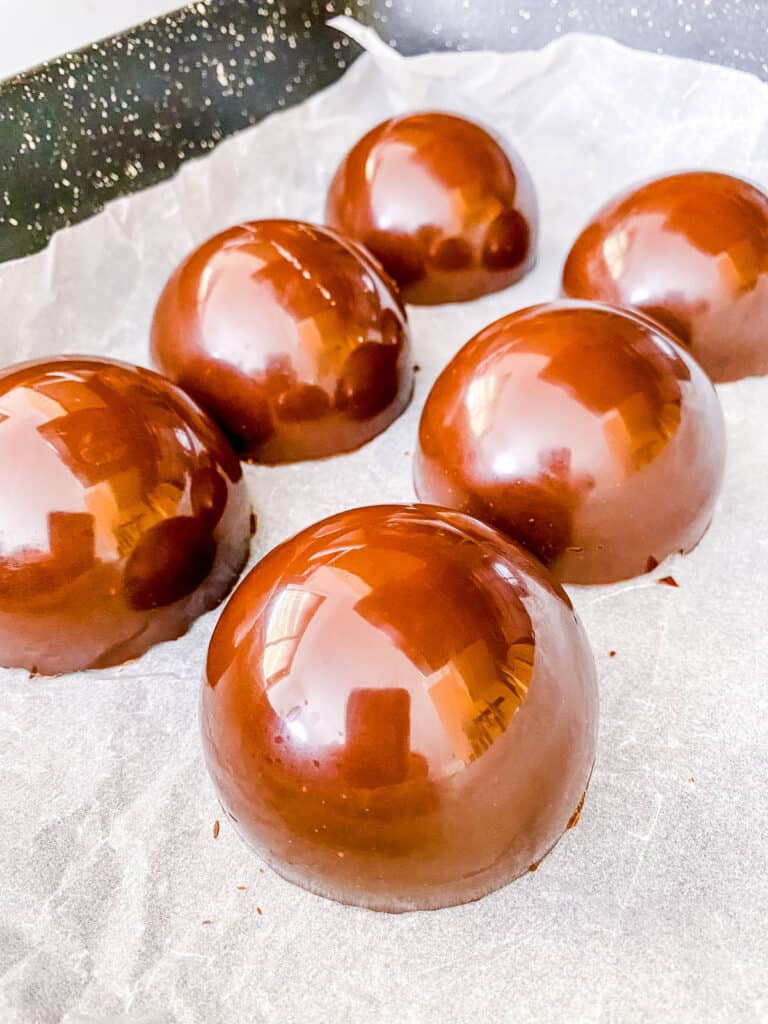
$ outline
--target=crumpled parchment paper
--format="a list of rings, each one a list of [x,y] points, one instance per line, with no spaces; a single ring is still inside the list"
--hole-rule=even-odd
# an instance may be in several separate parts
[[[188,635],[123,668],[50,680],[0,672],[0,1020],[6,1024],[318,1022],[622,1024],[626,1022],[759,1022],[768,1019],[768,443],[768,378],[719,387],[727,421],[729,456],[724,491],[710,532],[693,555],[663,564],[681,585],[672,590],[647,577],[615,586],[571,591],[594,645],[601,687],[601,733],[597,764],[581,821],[532,875],[471,906],[393,917],[335,905],[291,887],[260,865],[220,812],[204,768],[198,740],[197,698],[204,653],[217,613],[200,620]],[[103,214],[57,235],[45,252],[0,268],[0,353],[3,363],[49,353],[94,351],[146,364],[149,319],[159,290],[176,262],[206,236],[241,219],[278,215],[321,219],[326,185],[342,153],[370,126],[392,113],[425,106],[463,112],[493,126],[519,148],[538,186],[543,228],[537,269],[510,290],[470,304],[411,310],[418,376],[412,407],[389,431],[355,454],[296,466],[246,470],[260,524],[252,558],[316,519],[351,505],[412,499],[411,458],[421,404],[440,367],[477,329],[510,310],[554,296],[567,247],[588,216],[615,190],[652,174],[688,166],[730,170],[768,186],[768,85],[734,70],[630,51],[606,39],[568,36],[537,52],[396,56],[361,27],[345,23],[370,49],[333,88],[223,143],[209,157],[189,163],[174,180],[109,206]]]

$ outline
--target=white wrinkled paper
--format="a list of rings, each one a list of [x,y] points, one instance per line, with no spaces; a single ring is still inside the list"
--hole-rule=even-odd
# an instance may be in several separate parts
[[[663,565],[681,584],[673,590],[646,577],[611,587],[571,590],[593,644],[601,688],[601,732],[597,764],[582,819],[534,873],[476,904],[432,913],[393,917],[335,905],[292,887],[261,866],[219,810],[198,742],[197,702],[203,656],[217,613],[204,616],[188,635],[123,668],[49,680],[11,671],[0,672],[0,1020],[3,1024],[106,1023],[302,1024],[499,1022],[561,1024],[756,1022],[768,1020],[768,593],[768,378],[719,387],[727,421],[729,456],[724,490],[711,530],[694,554]],[[246,470],[260,525],[251,559],[311,522],[348,506],[412,499],[411,459],[420,407],[439,368],[476,330],[504,313],[556,295],[562,259],[585,219],[617,189],[655,173],[696,166],[735,172],[768,187],[768,85],[734,70],[635,52],[603,39],[572,35],[534,53],[429,55],[405,60],[376,45],[331,89],[232,138],[164,184],[110,205],[103,214],[56,235],[46,252],[0,267],[1,362],[63,352],[99,353],[147,364],[151,309],[170,270],[196,243],[238,220],[276,215],[319,220],[330,175],[346,149],[380,118],[413,108],[442,108],[468,114],[494,127],[520,150],[539,188],[542,230],[538,266],[521,284],[472,304],[410,310],[418,375],[414,402],[398,423],[358,453],[316,463]]]

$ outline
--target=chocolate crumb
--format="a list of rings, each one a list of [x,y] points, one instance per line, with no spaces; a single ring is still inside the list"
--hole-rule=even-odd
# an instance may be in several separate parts
[[[261,908],[262,907],[257,906],[256,908],[258,916],[262,916],[263,912]]]
[[[651,572],[656,568],[659,564],[658,560],[653,556],[649,556],[647,560],[645,571],[646,573]]]
[[[218,819],[214,821],[213,828],[213,838],[216,839],[218,838],[220,830],[220,823]]]
[[[263,868],[259,868],[259,872],[262,874],[266,873],[265,872],[265,869]]]
[[[672,587],[678,588],[679,585],[673,576],[670,575],[657,579],[657,583]]]
[[[534,872],[538,869],[539,865],[539,863],[537,862],[529,866],[528,871],[529,872]]]
[[[616,656],[616,650],[610,650],[609,653],[609,657],[613,658],[614,657]]]
[[[239,885],[235,887],[241,891],[245,891],[247,887],[243,885]]]
[[[213,922],[209,919],[205,919],[201,921],[202,925],[209,925]]]
[[[420,372],[421,368],[421,366],[417,364],[415,364],[413,368],[416,373]]]
[[[692,776],[690,776],[688,780],[691,783],[695,782],[695,778]]]
[[[255,513],[251,511],[250,518],[250,533],[252,537],[256,533],[257,525],[257,517]]]

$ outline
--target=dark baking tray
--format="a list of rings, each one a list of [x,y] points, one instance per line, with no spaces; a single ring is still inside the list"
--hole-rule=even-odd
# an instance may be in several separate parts
[[[405,55],[432,49],[534,49],[567,32],[601,33],[635,47],[730,64],[768,78],[768,14],[764,3],[670,0],[552,0],[506,3],[484,0],[359,0],[355,3],[280,0],[211,0],[190,6],[50,62],[0,84],[0,262],[43,248],[55,230],[90,216],[112,198],[140,190],[172,175],[182,162],[211,150],[221,139],[278,109],[299,102],[336,79],[360,53],[359,47],[325,24],[334,14],[347,13],[374,27]]]

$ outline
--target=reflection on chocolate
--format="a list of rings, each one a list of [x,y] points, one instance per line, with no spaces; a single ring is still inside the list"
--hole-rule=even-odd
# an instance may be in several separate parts
[[[248,554],[250,509],[239,463],[223,436],[180,390],[153,372],[101,359],[74,357],[20,364],[0,373],[0,587],[0,665],[51,674],[116,664],[138,656],[155,643],[181,635],[198,615],[218,604],[232,586]]]
[[[170,278],[158,303],[152,330],[152,353],[155,364],[206,408],[227,432],[242,457],[268,463],[278,463],[325,456],[357,448],[387,427],[406,407],[413,387],[406,315],[393,284],[368,252],[328,229],[288,220],[266,220],[238,225],[210,239],[189,256]]]
[[[177,516],[162,521],[149,528],[140,539],[127,559],[124,571],[124,593],[131,609],[145,610],[169,605],[197,589],[209,575],[215,560],[217,547],[209,523],[189,516]]]
[[[752,374],[768,374],[768,196],[750,183],[721,173],[691,172],[662,177],[620,195],[603,208],[575,241],[563,270],[563,292],[570,296],[632,306],[654,317],[675,333],[715,381],[730,381]]]
[[[505,288],[524,276],[535,264],[538,224],[537,200],[530,176],[520,157],[477,124],[460,117],[443,113],[417,113],[386,120],[363,137],[349,152],[337,170],[329,190],[326,207],[327,222],[365,245],[381,262],[400,287],[405,300],[419,305],[469,300]]]
[[[268,554],[243,581],[224,611],[211,642],[200,710],[206,760],[223,805],[247,840],[284,877],[312,891],[340,901],[390,911],[436,908],[478,898],[525,872],[552,848],[567,826],[587,787],[595,751],[597,699],[591,651],[568,599],[537,561],[502,535],[467,516],[427,506],[386,506],[346,511],[312,527]]]
[[[658,324],[642,315],[592,303],[563,301],[515,312],[484,329],[455,356],[435,383],[422,414],[415,464],[415,484],[418,497],[478,516],[525,544],[548,565],[557,579],[577,583],[609,582],[641,574],[670,553],[693,549],[708,527],[723,473],[725,446],[723,417],[715,391],[700,367]]]

